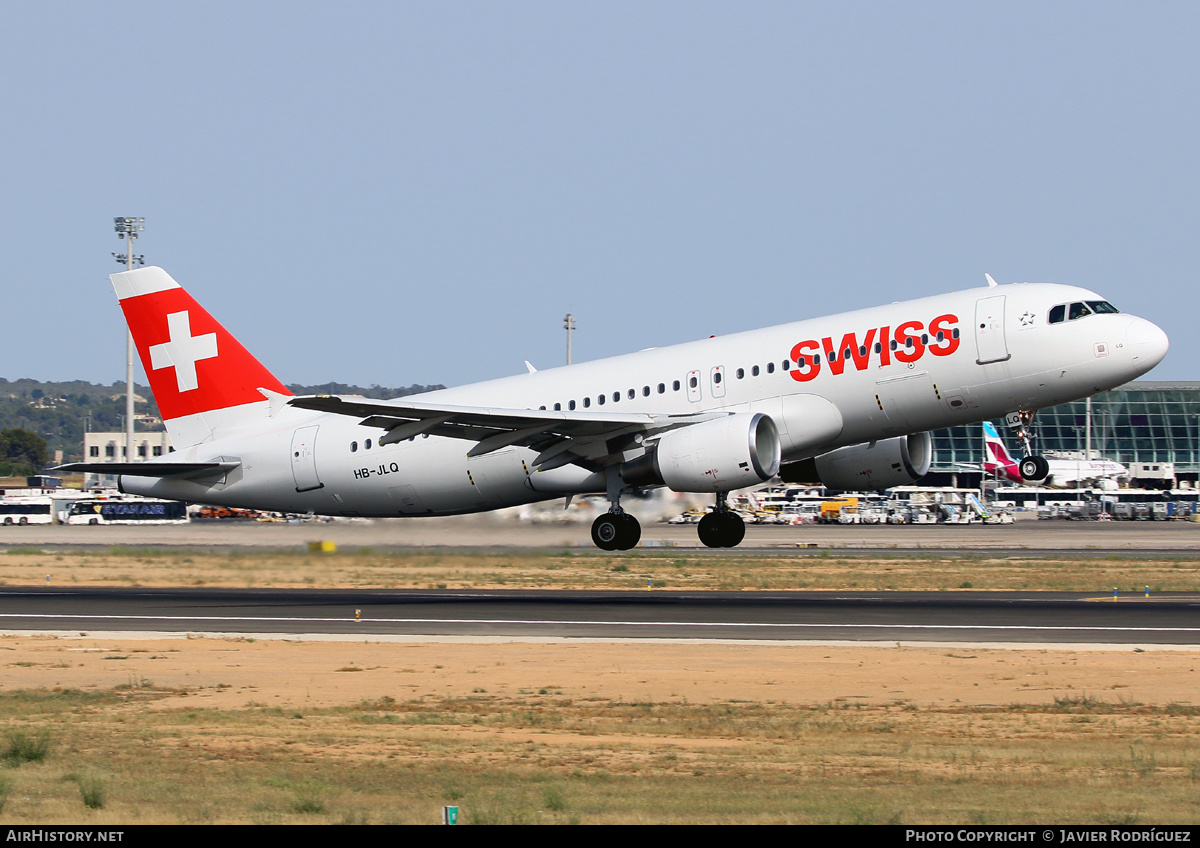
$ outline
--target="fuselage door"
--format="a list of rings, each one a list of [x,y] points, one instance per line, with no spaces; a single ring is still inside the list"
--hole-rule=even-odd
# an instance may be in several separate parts
[[[687,397],[690,402],[698,402],[702,399],[701,374],[699,370],[688,371],[686,378]]]
[[[323,484],[319,480],[315,463],[315,441],[319,425],[297,428],[293,436],[292,445],[292,469],[297,492],[302,492],[322,488]]]
[[[975,325],[978,355],[976,363],[981,364],[1004,361],[1010,358],[1005,335],[1005,295],[981,298],[976,304]]]

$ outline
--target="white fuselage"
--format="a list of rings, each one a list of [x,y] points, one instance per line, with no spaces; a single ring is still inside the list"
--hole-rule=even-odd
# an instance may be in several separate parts
[[[1047,284],[1019,284],[975,289],[839,314],[407,397],[402,400],[511,409],[684,414],[715,410],[763,412],[773,418],[780,432],[784,463],[841,447],[1056,405],[1119,386],[1152,368],[1166,351],[1166,337],[1152,323],[1128,314],[1098,314],[1048,325],[1047,312],[1056,304],[1100,300],[1098,295],[1075,287]],[[250,405],[240,423],[218,428],[215,438],[170,455],[181,462],[241,461],[221,483],[122,476],[124,491],[209,503],[283,511],[366,516],[431,515],[481,511],[578,493],[606,491],[604,474],[573,464],[542,472],[533,468],[536,450],[514,446],[469,459],[470,441],[426,435],[379,447],[382,430],[342,415],[314,412],[265,401]]]

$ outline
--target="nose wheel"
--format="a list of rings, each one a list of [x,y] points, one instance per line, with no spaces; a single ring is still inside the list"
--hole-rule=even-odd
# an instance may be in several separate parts
[[[1031,455],[1023,458],[1019,465],[1019,472],[1022,478],[1027,481],[1041,480],[1047,477],[1049,473],[1049,465],[1047,460],[1041,455]]]

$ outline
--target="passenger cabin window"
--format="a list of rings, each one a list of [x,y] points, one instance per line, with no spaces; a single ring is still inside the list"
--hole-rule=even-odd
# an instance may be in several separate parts
[[[352,441],[350,447],[351,452],[356,452],[358,449],[358,445],[357,441]]]
[[[758,365],[753,366],[751,372],[752,376],[758,377],[760,373],[760,369]]]
[[[679,380],[673,380],[673,391],[679,391],[681,387],[681,384]]]

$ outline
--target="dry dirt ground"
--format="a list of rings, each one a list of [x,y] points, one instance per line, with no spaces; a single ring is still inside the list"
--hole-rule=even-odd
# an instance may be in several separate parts
[[[128,685],[175,689],[179,694],[155,702],[155,708],[331,707],[389,696],[401,700],[486,693],[500,697],[550,692],[569,698],[692,704],[743,702],[819,704],[841,701],[866,705],[906,702],[925,707],[1054,703],[1055,698],[1083,698],[1158,706],[1200,703],[1197,651],[1130,646],[1062,648],[745,643],[733,644],[669,641],[609,642],[574,640],[464,642],[460,640],[321,640],[173,637],[120,634],[104,635],[0,635],[0,687],[5,691],[54,688],[105,689]]]

